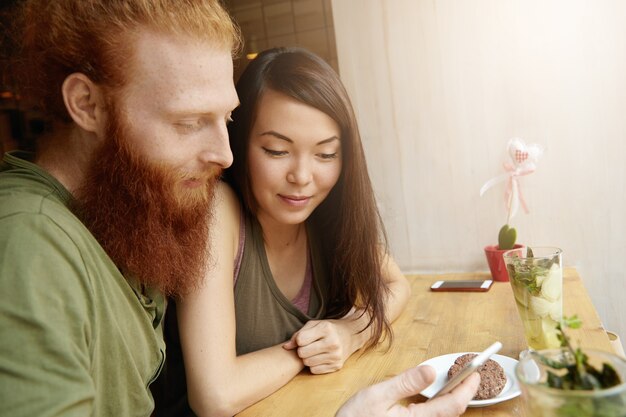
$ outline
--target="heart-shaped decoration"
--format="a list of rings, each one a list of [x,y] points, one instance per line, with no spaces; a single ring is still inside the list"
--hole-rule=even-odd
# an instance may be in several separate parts
[[[516,150],[515,153],[515,161],[519,164],[523,163],[528,157],[528,152],[525,152],[520,150]]]
[[[534,168],[537,161],[543,152],[542,147],[536,144],[527,145],[519,138],[510,139],[508,146],[508,152],[512,160],[516,167]]]

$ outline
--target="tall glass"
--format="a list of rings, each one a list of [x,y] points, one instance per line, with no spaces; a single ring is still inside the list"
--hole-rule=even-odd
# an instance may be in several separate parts
[[[515,373],[522,389],[522,400],[526,417],[626,417],[626,361],[611,353],[586,349],[584,351],[588,358],[589,364],[598,369],[602,369],[604,363],[608,363],[615,369],[621,380],[621,384],[610,388],[595,390],[563,390],[549,387],[546,382],[548,378],[548,371],[554,374],[562,374],[564,370],[556,370],[545,365],[535,354],[528,351],[523,351],[516,366]],[[536,352],[552,360],[560,361],[565,350],[555,349]]]
[[[556,348],[560,347],[560,342],[557,337],[556,325],[561,322],[563,313],[562,300],[563,282],[561,249],[553,247],[523,247],[507,251],[503,255],[518,310],[523,324],[526,340],[530,348],[536,350]]]

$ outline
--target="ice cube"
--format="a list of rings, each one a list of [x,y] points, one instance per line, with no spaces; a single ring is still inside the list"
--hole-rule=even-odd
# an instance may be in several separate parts
[[[556,348],[560,346],[560,342],[558,338],[556,327],[558,322],[549,317],[542,318],[542,329],[545,347],[548,348]]]
[[[549,313],[550,318],[556,322],[560,322],[562,318],[562,300],[563,299],[559,298],[553,302]]]
[[[560,268],[558,265],[554,264],[550,270],[549,274],[545,278],[542,283],[541,290],[541,294],[544,298],[548,300],[553,301],[561,297],[562,291],[562,273]]]
[[[530,310],[535,314],[540,317],[545,317],[549,314],[552,307],[552,302],[541,297],[533,296],[530,300]]]

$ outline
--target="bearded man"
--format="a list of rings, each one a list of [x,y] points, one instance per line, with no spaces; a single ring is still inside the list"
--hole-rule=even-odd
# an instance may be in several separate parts
[[[207,247],[213,189],[221,171],[232,163],[226,124],[238,102],[233,83],[232,54],[241,46],[238,31],[217,0],[26,0],[19,14],[21,47],[18,75],[23,76],[23,93],[37,103],[54,122],[54,131],[39,141],[35,155],[18,152],[5,154],[0,170],[0,416],[76,415],[149,416],[154,408],[148,385],[159,375],[165,352],[161,329],[166,295],[182,295],[199,284],[211,255]]]
[[[6,154],[0,166],[0,416],[150,416],[155,405],[148,387],[159,376],[165,357],[162,329],[166,295],[183,295],[200,285],[211,255],[207,247],[213,189],[221,171],[233,162],[225,126],[238,102],[232,79],[232,54],[241,46],[238,31],[217,0],[22,0],[17,36],[21,53],[17,75],[22,76],[22,94],[40,105],[54,122],[55,130],[38,143],[35,155],[19,152]],[[355,394],[337,414],[343,416],[387,416],[398,412],[395,401],[418,392],[434,380],[434,370],[420,366]],[[455,394],[410,409],[410,416],[456,416],[462,413],[479,385],[476,375],[471,383],[463,383]]]

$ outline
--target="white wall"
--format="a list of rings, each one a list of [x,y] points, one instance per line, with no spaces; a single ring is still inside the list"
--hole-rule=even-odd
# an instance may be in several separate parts
[[[482,247],[496,243],[497,231],[506,220],[502,184],[479,198],[479,189],[486,180],[503,172],[506,142],[513,136],[546,147],[535,173],[520,180],[531,214],[519,213],[511,222],[518,230],[518,241],[532,246],[555,245],[564,249],[564,264],[577,267],[605,326],[626,337],[625,271],[626,267],[626,78],[626,0],[332,0],[340,72],[358,115],[371,173],[395,258],[405,272],[487,270]]]

